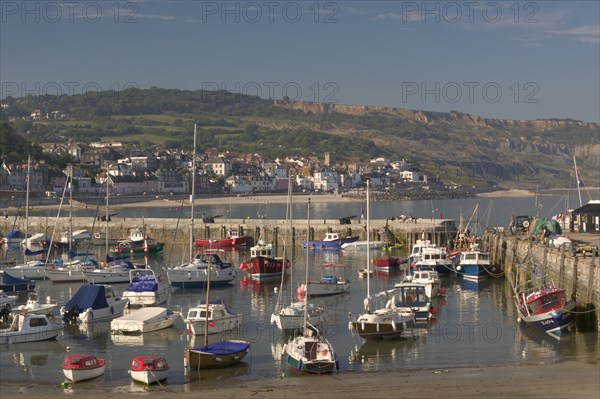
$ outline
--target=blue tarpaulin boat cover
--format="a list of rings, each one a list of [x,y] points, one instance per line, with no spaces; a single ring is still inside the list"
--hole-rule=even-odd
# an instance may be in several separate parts
[[[94,309],[108,308],[108,305],[105,294],[105,287],[101,285],[90,285],[82,285],[65,306],[65,311],[70,311],[74,306],[78,306],[81,311],[89,308]]]
[[[158,291],[158,283],[153,275],[143,275],[141,276],[135,276],[132,281],[129,285],[126,291],[135,292]]]
[[[24,233],[18,230],[13,230],[11,231],[5,235],[5,238],[8,240],[15,240],[24,238]]]
[[[208,345],[191,348],[196,351],[211,353],[215,355],[224,355],[234,353],[244,352],[249,349],[250,344],[244,342],[228,341],[221,341]]]
[[[46,252],[46,249],[41,249],[37,251],[32,251],[27,248],[26,247],[25,254],[27,256],[32,256],[41,254]]]
[[[9,285],[13,285],[26,284],[33,283],[33,281],[28,279],[23,279],[16,277],[13,276],[9,274],[5,271],[3,274],[3,278],[2,280],[3,284]]]

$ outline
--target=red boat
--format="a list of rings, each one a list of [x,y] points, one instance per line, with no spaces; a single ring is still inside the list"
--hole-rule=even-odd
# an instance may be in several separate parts
[[[105,371],[105,359],[99,359],[92,355],[82,354],[72,354],[65,357],[63,365],[63,372],[66,378],[74,382],[82,381],[92,379],[101,376]]]
[[[247,245],[248,241],[248,236],[240,236],[238,231],[234,229],[229,229],[227,237],[222,239],[196,239],[194,244],[198,247],[224,248],[243,246]]]
[[[132,363],[131,361],[129,372],[133,380],[147,384],[151,384],[165,379],[168,377],[169,367],[165,359],[158,356],[138,356],[133,358]]]
[[[263,240],[259,240],[258,244],[250,248],[251,256],[250,261],[240,263],[240,270],[245,270],[250,277],[258,280],[262,279],[280,277],[285,269],[288,265],[288,261],[281,257],[275,257],[275,249],[271,243],[267,244]]]
[[[405,263],[404,259],[392,256],[387,257],[383,257],[372,259],[372,263],[375,269],[376,270],[383,271],[398,270],[401,264]]]

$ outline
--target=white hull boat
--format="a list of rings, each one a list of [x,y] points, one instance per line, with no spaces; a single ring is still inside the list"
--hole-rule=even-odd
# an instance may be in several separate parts
[[[167,328],[173,325],[177,319],[181,318],[181,313],[172,311],[168,309],[160,307],[147,307],[133,311],[128,314],[112,320],[110,328],[112,333],[145,333],[159,330]]]
[[[61,313],[65,322],[75,323],[76,322],[87,323],[101,321],[107,321],[123,315],[124,309],[127,305],[129,301],[116,297],[111,287],[103,285],[88,285],[82,285],[65,306],[61,308]]]
[[[207,314],[207,307],[205,303],[201,303],[197,306],[189,309],[187,316],[184,320],[189,333],[196,335],[204,335],[206,330],[208,316],[208,329],[206,333],[211,334],[220,333],[241,327],[244,315],[232,313],[228,307],[223,301],[219,300],[209,301],[208,308],[208,315]]]
[[[58,302],[53,300],[48,296],[45,303],[41,302],[39,297],[36,292],[30,293],[26,304],[18,306],[17,309],[18,313],[25,312],[32,314],[41,314],[51,316],[55,314],[58,310]]]
[[[132,361],[128,371],[134,381],[137,381],[149,385],[156,382],[164,380],[168,377],[169,367],[165,359],[157,356],[137,356]]]
[[[281,331],[292,330],[298,330],[304,326],[304,313],[305,305],[303,301],[292,302],[289,306],[284,307],[272,314],[271,318],[271,322],[276,325]],[[324,314],[323,309],[312,304],[308,304],[307,322],[316,327],[323,322]]]
[[[63,328],[63,323],[51,323],[45,315],[27,314],[16,314],[10,328],[0,330],[0,344],[10,344],[30,342],[49,340],[55,338]]]
[[[73,354],[75,355],[68,355],[65,359],[63,365],[63,372],[66,378],[71,381],[78,382],[96,378],[104,374],[106,365],[104,359],[98,359],[94,356],[88,355]]]
[[[130,304],[134,306],[155,306],[163,303],[167,301],[171,289],[168,283],[162,281],[161,277],[155,274],[153,270],[149,269],[136,269],[130,271],[130,283],[128,287],[123,293],[123,298],[129,300]]]

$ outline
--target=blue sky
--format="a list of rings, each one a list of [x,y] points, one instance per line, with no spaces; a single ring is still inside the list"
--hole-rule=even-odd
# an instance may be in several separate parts
[[[224,2],[220,1],[44,2],[2,1],[0,10],[0,80],[2,84],[2,97],[102,89],[117,89],[129,86],[195,89],[220,87],[233,91],[269,97],[368,105],[378,105],[436,111],[454,110],[488,117],[514,119],[569,118],[600,122],[600,1],[533,1],[529,2],[471,1],[288,1]]]

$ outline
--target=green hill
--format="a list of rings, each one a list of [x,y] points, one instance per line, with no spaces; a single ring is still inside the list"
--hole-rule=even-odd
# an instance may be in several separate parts
[[[575,185],[573,156],[577,157],[580,174],[589,185],[600,181],[600,126],[596,124],[566,119],[523,121],[488,119],[458,112],[441,113],[393,108],[269,100],[222,91],[214,92],[151,88],[147,89],[129,89],[121,92],[109,91],[71,96],[7,98],[0,118],[10,121],[17,132],[27,132],[30,139],[39,142],[65,142],[70,139],[83,141],[116,140],[141,146],[159,145],[165,148],[189,148],[192,144],[192,131],[194,120],[199,124],[199,148],[216,147],[223,151],[259,153],[271,158],[289,155],[315,155],[321,158],[326,151],[334,154],[336,160],[358,161],[383,156],[393,159],[408,158],[445,182],[467,185],[498,185],[506,187],[571,187]],[[59,119],[25,120],[36,109]]]

